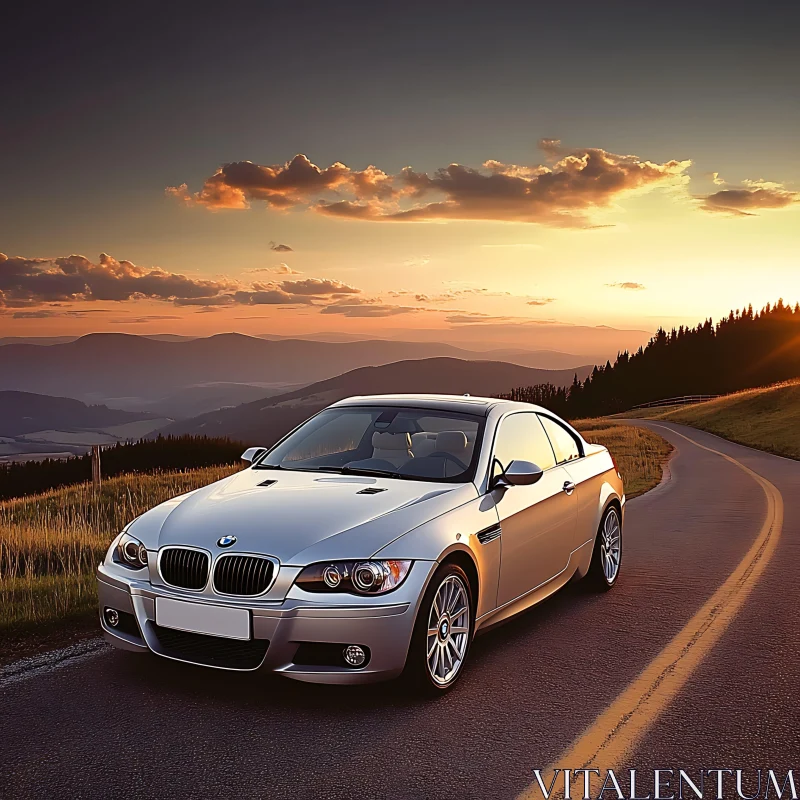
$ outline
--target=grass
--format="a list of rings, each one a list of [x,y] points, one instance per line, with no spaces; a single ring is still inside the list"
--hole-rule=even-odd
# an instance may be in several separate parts
[[[715,434],[732,441],[791,458],[800,459],[800,379],[775,385],[744,391],[724,396],[707,402],[675,407],[652,409],[638,409],[625,415],[651,419],[658,419],[685,424]]]
[[[125,475],[104,481],[100,492],[95,494],[90,484],[79,484],[24,498],[0,502],[0,661],[9,660],[34,651],[61,646],[74,638],[97,632],[94,570],[113,539],[127,522],[164,500],[208,484],[234,472],[238,467],[216,467],[183,472],[169,472],[153,475]],[[661,466],[671,447],[655,433],[602,419],[578,421],[576,426],[590,441],[605,444],[614,455],[624,477],[626,494],[630,497],[640,494],[661,481]]]
[[[672,446],[662,438],[651,431],[622,424],[606,418],[576,420],[572,424],[589,442],[606,446],[614,457],[622,475],[627,499],[643,494],[660,482],[664,463],[672,450]]]
[[[93,573],[112,540],[126,523],[146,510],[169,498],[198,488],[234,472],[238,467],[222,466],[183,472],[170,472],[152,475],[125,475],[104,481],[98,494],[88,483],[73,485],[30,497],[0,502],[0,639],[4,642],[26,637],[33,629],[40,628],[44,631],[57,622],[68,628],[95,613],[96,595]]]

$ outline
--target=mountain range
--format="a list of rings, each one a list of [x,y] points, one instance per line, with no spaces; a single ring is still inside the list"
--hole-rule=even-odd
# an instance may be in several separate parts
[[[546,383],[562,386],[569,385],[576,374],[582,381],[591,370],[590,366],[564,370],[542,370],[504,362],[490,361],[471,361],[447,357],[409,360],[378,366],[361,367],[329,379],[314,383],[302,389],[173,423],[158,432],[165,434],[188,434],[229,437],[257,445],[269,446],[289,430],[330,403],[349,396],[363,394],[420,393],[468,394],[486,396],[508,391],[515,387]]]
[[[435,342],[411,342],[384,340],[361,340],[335,342],[294,339],[272,340],[232,333],[200,338],[167,338],[122,334],[90,334],[71,341],[42,344],[15,342],[0,346],[0,389],[64,396],[125,410],[146,411],[174,417],[188,417],[202,412],[274,394],[333,377],[362,366],[375,366],[404,360],[442,357],[506,361],[528,367],[570,369],[590,363],[578,356],[559,352],[510,349],[479,352]]]

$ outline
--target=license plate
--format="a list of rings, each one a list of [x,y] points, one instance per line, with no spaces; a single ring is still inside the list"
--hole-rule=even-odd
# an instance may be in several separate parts
[[[190,632],[242,640],[250,640],[250,611],[245,609],[180,601],[167,598],[156,598],[156,623],[160,626]]]

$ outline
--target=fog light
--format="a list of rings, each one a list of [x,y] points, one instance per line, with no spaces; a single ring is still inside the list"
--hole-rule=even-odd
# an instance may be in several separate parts
[[[112,608],[105,608],[104,613],[105,619],[108,625],[112,627],[117,627],[120,620],[120,616],[118,611]]]
[[[350,645],[343,649],[343,656],[347,665],[354,667],[360,667],[366,662],[366,653],[362,647],[355,645]]]

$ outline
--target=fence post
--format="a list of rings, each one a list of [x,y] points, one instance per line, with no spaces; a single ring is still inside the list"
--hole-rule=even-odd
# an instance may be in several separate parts
[[[101,472],[100,453],[101,449],[99,445],[93,445],[91,449],[91,461],[92,481],[93,489],[99,492],[101,484]]]

